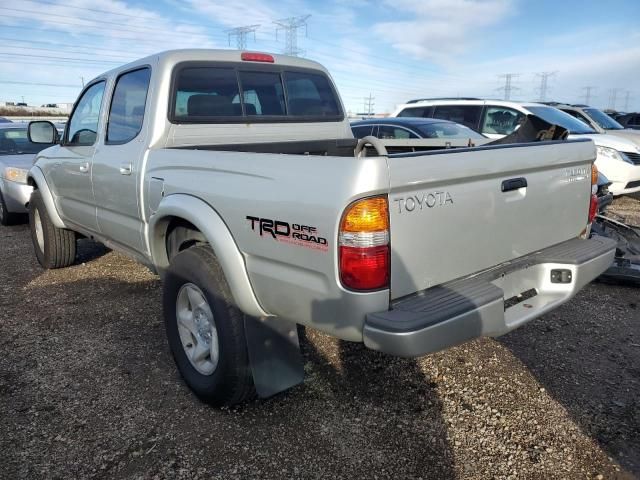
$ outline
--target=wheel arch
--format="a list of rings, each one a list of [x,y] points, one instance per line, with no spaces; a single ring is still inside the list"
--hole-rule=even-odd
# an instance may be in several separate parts
[[[27,183],[40,192],[42,198],[50,218],[55,227],[65,229],[67,228],[61,218],[58,212],[55,204],[53,195],[42,171],[39,167],[33,166],[29,171],[27,179]]]
[[[250,282],[243,257],[229,229],[215,209],[211,205],[196,197],[185,194],[174,194],[163,198],[157,210],[149,220],[149,244],[153,262],[160,276],[163,277],[169,265],[169,252],[168,237],[177,226],[192,228],[196,232],[200,233],[215,253],[228,283],[237,306],[246,314],[257,317],[270,316],[261,307],[255,295]],[[199,244],[200,239],[196,236],[190,236],[185,238]]]

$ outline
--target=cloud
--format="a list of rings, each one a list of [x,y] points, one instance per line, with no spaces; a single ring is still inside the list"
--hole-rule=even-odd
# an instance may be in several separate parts
[[[486,28],[500,23],[513,12],[513,3],[508,0],[394,0],[387,2],[388,6],[413,18],[409,20],[382,22],[374,24],[374,30],[377,35],[391,43],[394,48],[415,58],[431,60],[445,64],[448,57],[462,54],[476,41],[480,32]]]
[[[253,24],[270,24],[274,19],[279,18],[280,13],[268,6],[265,2],[258,0],[243,0],[242,5],[232,2],[225,2],[214,0],[189,0],[189,3],[192,8],[221,24],[230,28]]]

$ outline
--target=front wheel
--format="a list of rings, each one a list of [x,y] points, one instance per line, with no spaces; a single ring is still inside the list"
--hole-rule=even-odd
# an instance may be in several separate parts
[[[246,402],[256,397],[247,349],[244,325],[244,314],[235,306],[232,295],[221,268],[212,250],[206,246],[194,246],[177,254],[172,260],[163,283],[163,304],[165,324],[169,345],[179,371],[187,384],[200,399],[217,406],[228,406]]]
[[[32,241],[38,261],[43,268],[48,269],[64,268],[73,264],[76,254],[76,236],[75,232],[65,229],[57,228],[50,219],[40,192],[36,189],[32,194],[29,205],[29,221]]]

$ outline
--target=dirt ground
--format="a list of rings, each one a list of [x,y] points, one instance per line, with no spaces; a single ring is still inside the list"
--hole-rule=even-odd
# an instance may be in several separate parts
[[[593,283],[565,306],[499,339],[483,339],[416,360],[403,360],[368,351],[360,345],[341,342],[308,328],[302,338],[307,381],[283,395],[236,409],[217,410],[200,403],[181,382],[166,344],[160,306],[160,281],[142,266],[89,241],[80,241],[80,262],[69,269],[44,272],[35,261],[26,225],[0,229],[0,479],[69,478],[272,478],[463,479],[550,478],[565,479],[638,478],[640,467],[640,288]],[[640,201],[622,198],[615,207],[640,217]]]

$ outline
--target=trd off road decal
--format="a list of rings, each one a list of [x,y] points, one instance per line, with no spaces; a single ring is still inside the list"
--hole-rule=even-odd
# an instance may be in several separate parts
[[[294,223],[292,224],[284,221],[248,216],[246,218],[250,223],[252,231],[258,232],[260,236],[274,239],[279,242],[292,244],[318,250],[326,251],[328,247],[327,239],[318,235],[316,227],[308,226]]]

